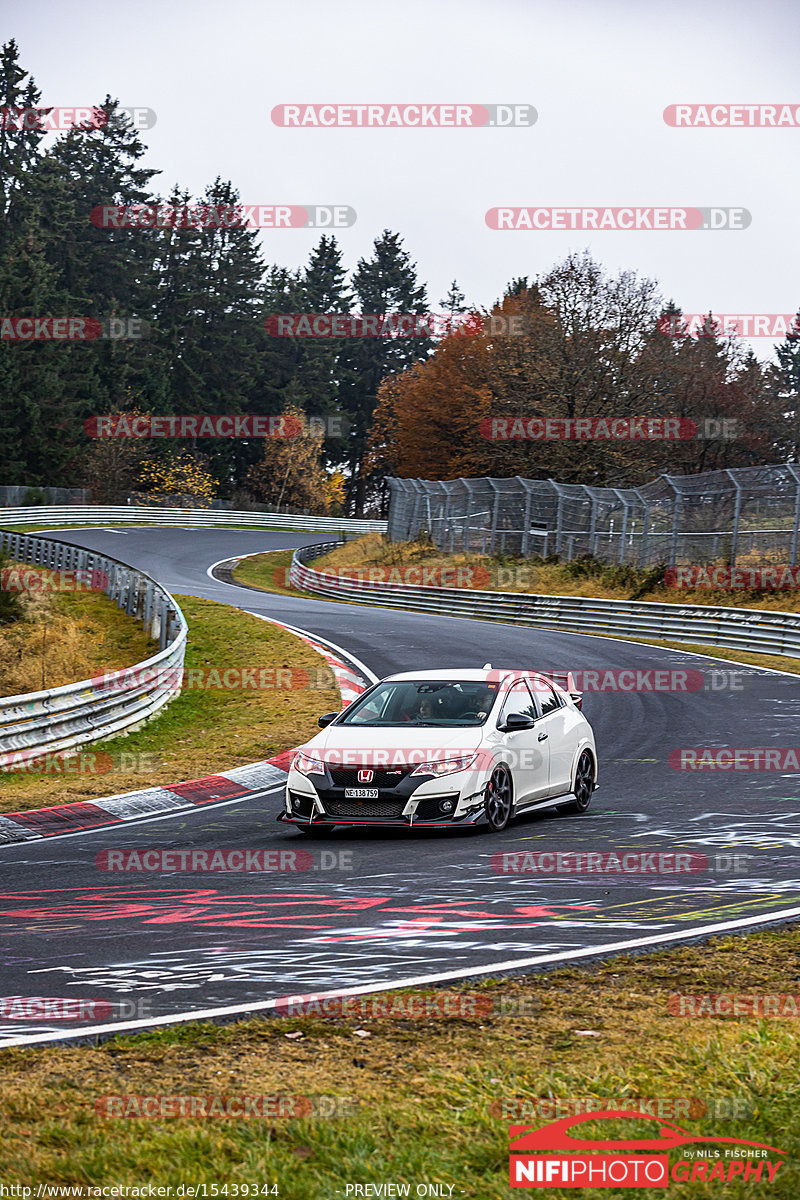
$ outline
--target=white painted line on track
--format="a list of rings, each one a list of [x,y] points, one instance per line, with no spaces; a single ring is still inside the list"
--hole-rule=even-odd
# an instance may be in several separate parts
[[[339,654],[345,659],[353,663],[371,683],[379,682],[379,677],[373,672],[359,659],[349,651],[329,640],[307,630],[275,620],[262,614],[249,611],[249,614],[284,628],[298,635],[306,637],[318,643]]]
[[[59,843],[68,838],[88,836],[92,834],[103,833],[122,832],[134,826],[210,811],[214,812],[220,808],[244,801],[269,795],[274,792],[283,790],[284,782],[280,781],[268,788],[243,794],[225,800],[208,802],[204,804],[189,804],[167,812],[130,818],[122,822],[114,822],[73,831],[54,834],[46,837],[41,836],[16,842],[0,843],[0,853],[4,850],[28,849],[45,846],[49,843]]]
[[[359,670],[363,672],[366,679],[373,683],[378,682],[379,676],[373,672],[359,659],[350,651],[323,637],[316,633],[245,609],[249,614],[283,627],[299,635],[307,637],[320,643],[354,664]],[[223,563],[241,560],[248,557],[254,557],[260,554],[281,551],[277,549],[253,552],[239,557],[229,556],[214,563],[206,569],[206,575],[219,585],[237,588],[237,584],[230,584],[215,577],[212,572]],[[264,595],[282,598],[280,593],[272,593],[264,589]],[[321,598],[323,603],[336,603],[326,598]],[[285,547],[281,550],[294,549],[291,547]],[[238,590],[246,591],[251,589],[238,588]],[[306,597],[297,597],[298,600]],[[285,598],[291,600],[291,596]]]
[[[526,967],[563,963],[610,953],[617,953],[736,930],[800,916],[800,906],[763,915],[663,934],[659,934],[561,952],[537,955],[517,960],[505,960],[471,968],[410,977],[394,981],[325,992],[303,994],[304,1001],[367,995],[404,988],[418,987],[486,975],[519,970]],[[166,1026],[183,1021],[196,1021],[266,1012],[287,1001],[291,997],[284,995],[270,1000],[184,1012],[146,1019],[86,1027],[81,1029],[33,1035],[16,1039],[0,1039],[0,1047],[30,1045],[96,1035],[120,1033]]]
[[[739,660],[718,658],[714,655],[663,646],[653,645],[651,643],[629,638],[616,637],[598,632],[594,633],[585,631],[563,630],[556,627],[546,627],[538,625],[524,625],[525,628],[537,629],[543,632],[558,633],[571,637],[598,637],[608,641],[618,642],[624,644],[641,646],[664,653],[679,653],[688,657],[711,658],[718,662],[736,664]],[[457,620],[481,621],[481,617],[441,613],[427,614],[418,609],[395,606],[390,606],[398,611],[410,614],[416,613],[423,615],[447,617]],[[785,676],[791,678],[797,678],[800,683],[800,673],[765,667],[747,663],[737,664],[754,671]],[[320,601],[330,603],[338,603],[361,604],[368,608],[385,607],[377,603],[371,603],[367,601],[355,601],[349,598],[338,601],[329,597],[319,596]],[[216,582],[221,583],[225,586],[236,586],[226,584],[212,575],[213,570],[223,562],[233,561],[233,556],[219,561],[208,568],[206,574]],[[247,557],[253,557],[260,553],[268,553],[272,551],[260,551],[239,556],[238,562]],[[335,647],[343,654],[352,658],[349,652],[340,647]],[[508,623],[509,628],[521,628],[518,623]],[[484,623],[496,625],[507,623],[493,621]],[[735,647],[719,647],[719,649],[729,649],[735,652]],[[318,635],[308,633],[308,636],[315,637]],[[774,610],[763,610],[768,613]],[[378,681],[376,676],[373,681]],[[285,547],[284,550],[292,547]]]

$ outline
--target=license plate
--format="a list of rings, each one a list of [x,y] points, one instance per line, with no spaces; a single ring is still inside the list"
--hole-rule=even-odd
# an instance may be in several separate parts
[[[376,788],[366,788],[350,787],[345,789],[344,793],[345,799],[378,799],[380,791]]]

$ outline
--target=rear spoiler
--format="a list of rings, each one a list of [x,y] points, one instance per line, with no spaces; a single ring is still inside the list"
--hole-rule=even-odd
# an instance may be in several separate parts
[[[582,692],[577,689],[572,671],[554,671],[542,671],[538,673],[550,680],[560,688],[568,693],[578,709],[582,710]]]

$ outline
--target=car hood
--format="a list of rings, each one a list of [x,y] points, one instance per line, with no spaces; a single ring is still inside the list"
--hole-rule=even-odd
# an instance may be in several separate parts
[[[474,753],[484,740],[485,727],[442,728],[410,725],[406,727],[367,727],[331,726],[317,734],[300,748],[316,755],[332,765],[357,765],[362,762],[371,766],[392,765],[402,762],[422,763],[432,758],[454,757]]]

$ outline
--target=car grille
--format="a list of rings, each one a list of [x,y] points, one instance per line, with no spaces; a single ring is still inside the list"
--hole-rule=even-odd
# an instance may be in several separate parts
[[[368,786],[376,787],[385,789],[394,787],[403,780],[412,768],[408,766],[399,766],[395,769],[387,768],[373,768],[373,777]],[[334,787],[365,786],[358,778],[359,767],[350,768],[329,768]]]
[[[374,817],[387,818],[401,818],[407,800],[403,798],[396,800],[372,800],[359,802],[350,800],[324,800],[324,807],[327,814],[332,817],[344,817],[369,819]]]

